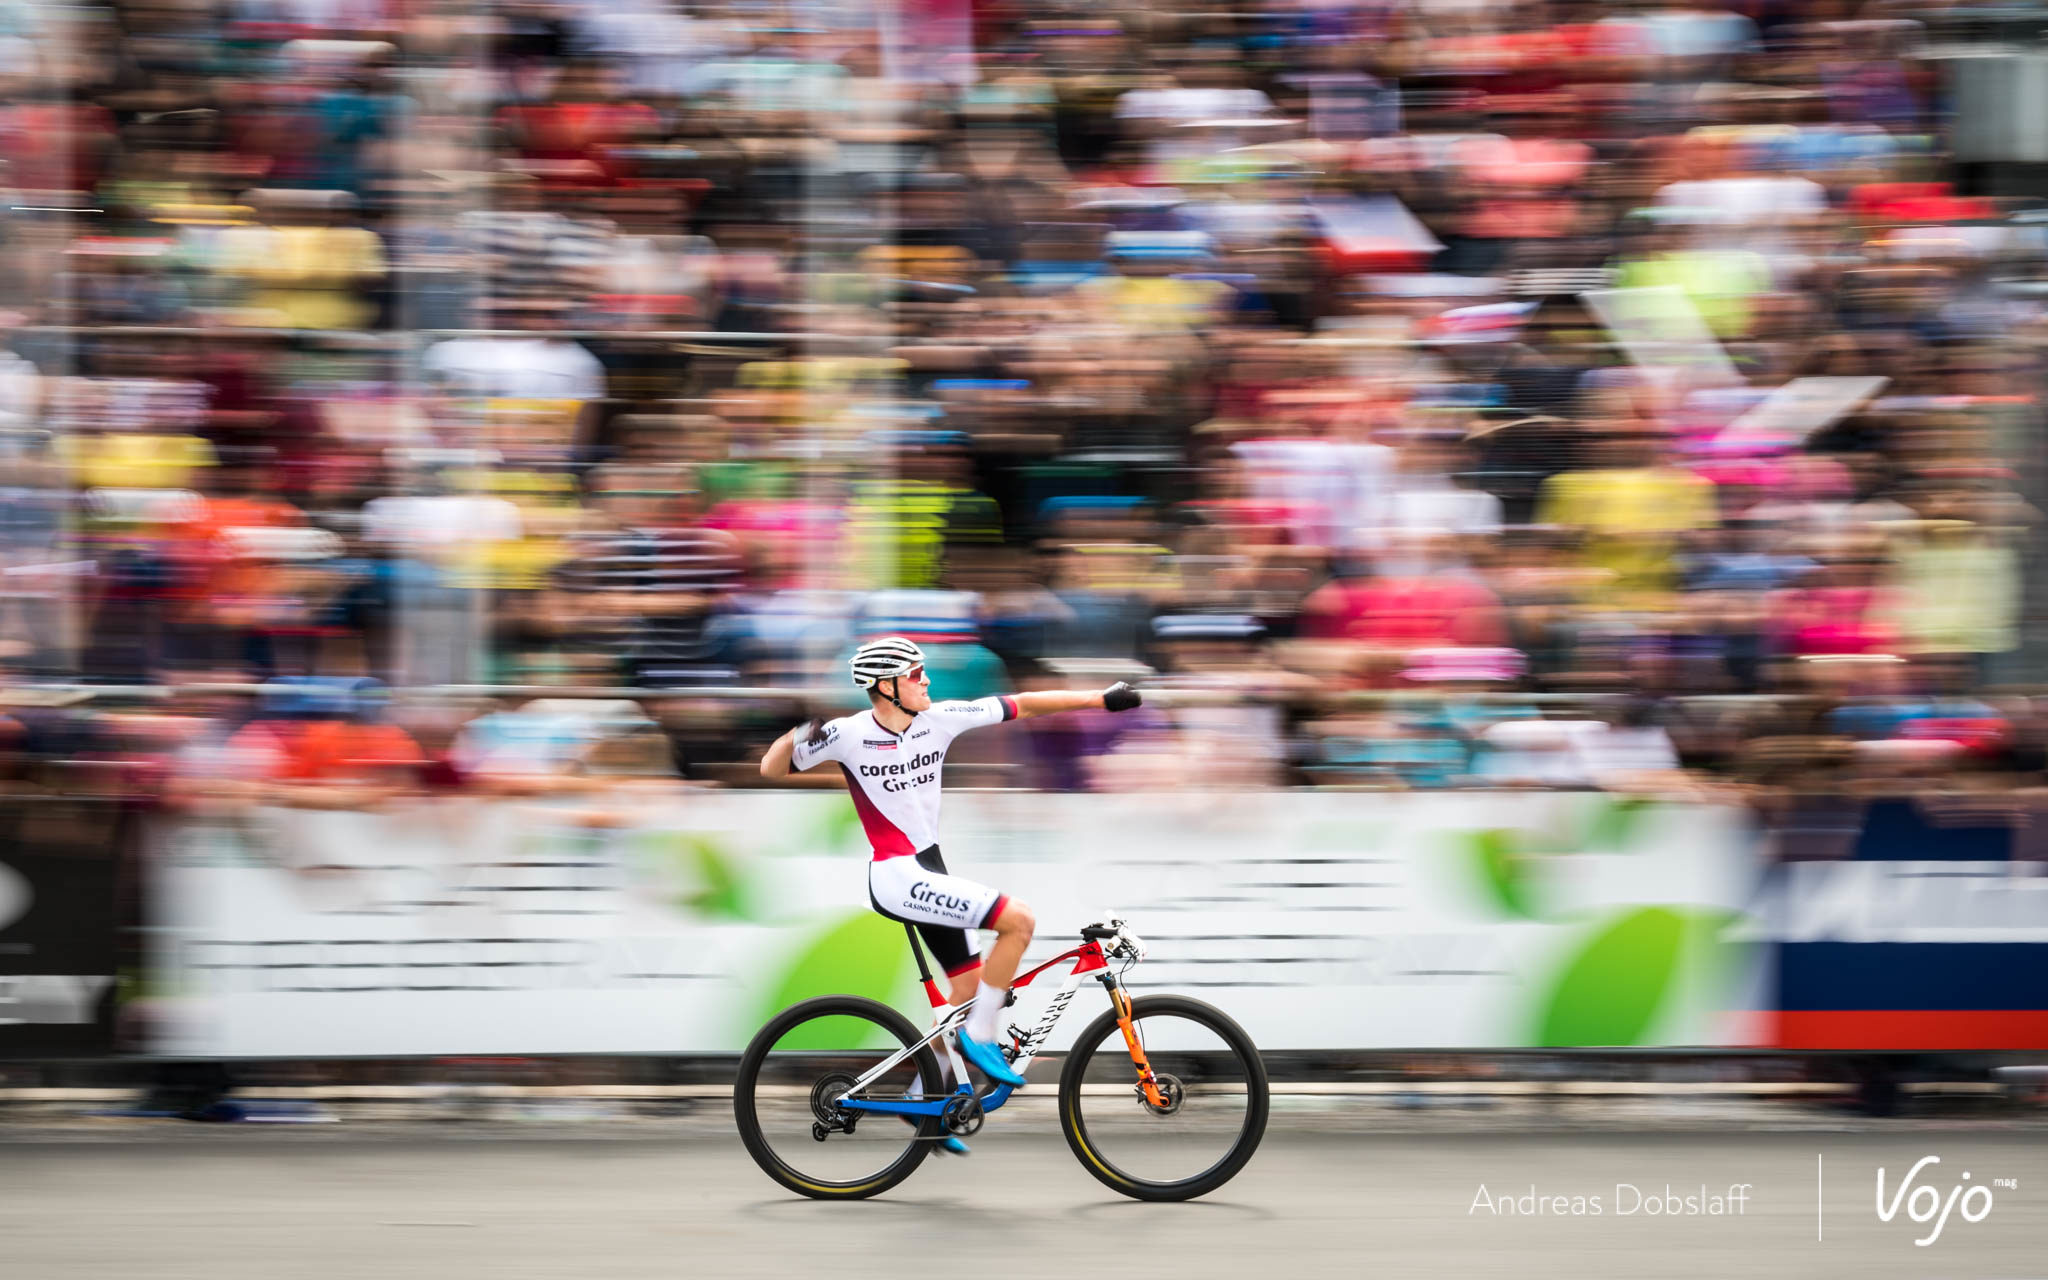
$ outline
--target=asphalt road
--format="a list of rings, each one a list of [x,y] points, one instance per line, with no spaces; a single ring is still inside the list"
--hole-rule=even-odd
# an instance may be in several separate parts
[[[932,1159],[905,1185],[877,1201],[827,1205],[789,1197],[765,1179],[714,1115],[686,1123],[509,1126],[349,1124],[305,1127],[139,1125],[0,1130],[0,1275],[9,1279],[424,1280],[946,1274],[977,1258],[1004,1273],[1209,1277],[1912,1277],[2005,1280],[2048,1274],[2048,1155],[2039,1126],[1897,1122],[1877,1129],[1732,1124],[1680,1132],[1387,1130],[1361,1115],[1282,1114],[1250,1168],[1212,1198],[1184,1205],[1148,1205],[1121,1199],[1085,1175],[1044,1118],[984,1131],[967,1161]],[[1889,1224],[1876,1215],[1876,1169],[1885,1167],[1888,1193],[1924,1155],[1940,1156],[1915,1179],[1945,1201],[1951,1188],[2013,1179],[1967,1201],[1960,1201],[1931,1245],[1914,1245],[1934,1228],[1907,1220],[1930,1199],[1914,1191]],[[1621,1212],[1637,1187],[1645,1197],[1720,1195],[1747,1183],[1745,1211],[1716,1217]],[[1563,1196],[1567,1212],[1507,1217],[1474,1208],[1483,1185],[1488,1199]],[[1824,1180],[1824,1219],[1817,1215],[1817,1171]]]

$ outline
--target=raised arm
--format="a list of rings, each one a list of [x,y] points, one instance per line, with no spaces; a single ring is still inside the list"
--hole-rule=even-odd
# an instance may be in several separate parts
[[[1045,691],[1016,694],[1013,698],[1019,719],[1063,712],[1090,709],[1105,709],[1113,712],[1128,710],[1141,704],[1141,696],[1127,682],[1119,682],[1100,692],[1069,691]]]
[[[775,741],[764,755],[760,764],[760,773],[764,778],[777,779],[787,777],[791,771],[793,753],[798,742],[805,741],[814,746],[826,741],[825,723],[819,719],[813,719],[790,730]]]
[[[761,775],[766,778],[777,779],[788,776],[793,752],[797,735],[804,731],[804,726],[799,726],[785,733],[774,742],[763,756],[759,767]]]

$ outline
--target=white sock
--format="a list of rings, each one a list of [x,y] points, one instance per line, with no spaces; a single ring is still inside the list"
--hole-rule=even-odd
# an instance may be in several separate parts
[[[976,1041],[993,1044],[996,1040],[998,1019],[1007,1002],[1007,988],[995,988],[984,982],[978,985],[978,991],[964,1028],[966,1034]]]

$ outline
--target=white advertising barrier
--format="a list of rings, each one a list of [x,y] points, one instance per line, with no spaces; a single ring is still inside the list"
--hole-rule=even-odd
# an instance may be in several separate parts
[[[736,1052],[773,1011],[806,996],[845,990],[886,997],[921,1022],[927,1017],[902,929],[868,908],[865,844],[848,800],[840,794],[709,792],[658,803],[602,829],[541,805],[455,800],[377,814],[264,809],[237,821],[170,822],[158,831],[154,974],[141,1016],[160,1052],[207,1057]],[[1287,791],[1210,795],[1085,796],[956,792],[946,797],[946,855],[952,871],[995,885],[1032,904],[1041,926],[1027,962],[1049,958],[1112,906],[1150,943],[1151,959],[1131,976],[1137,991],[1181,990],[1223,1006],[1268,1050],[1748,1044],[1759,978],[1738,937],[1753,878],[1751,841],[1739,810],[1634,802],[1596,794],[1480,793],[1401,795]],[[1069,1038],[1093,1013],[1084,998],[1060,1029]]]

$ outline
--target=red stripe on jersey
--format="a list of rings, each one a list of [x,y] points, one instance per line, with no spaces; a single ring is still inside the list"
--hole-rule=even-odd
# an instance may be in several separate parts
[[[1008,696],[998,696],[1003,709],[1005,721],[1017,718],[1019,714],[1019,709],[1015,698]]]
[[[906,835],[885,817],[866,795],[850,769],[843,762],[840,766],[861,822],[877,859],[914,855],[917,851]]]

